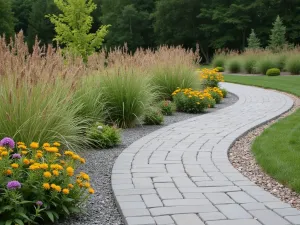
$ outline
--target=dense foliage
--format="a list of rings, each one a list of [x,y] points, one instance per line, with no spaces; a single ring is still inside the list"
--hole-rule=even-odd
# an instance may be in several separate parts
[[[161,44],[171,44],[194,48],[198,42],[203,59],[209,60],[216,49],[225,48],[242,50],[247,46],[247,40],[253,28],[262,48],[269,45],[271,31],[274,22],[278,15],[286,29],[286,41],[293,44],[298,44],[300,40],[299,34],[300,26],[298,22],[300,18],[299,0],[271,0],[267,1],[255,0],[231,0],[227,1],[217,0],[205,0],[201,1],[195,0],[92,0],[98,7],[92,14],[94,23],[91,32],[95,32],[102,25],[112,24],[105,45],[109,47],[120,46],[126,42],[130,50],[134,50],[139,47],[155,47]],[[54,36],[54,26],[44,16],[48,14],[58,14],[62,12],[56,8],[52,0],[0,0],[0,7],[1,11],[0,33],[12,34],[14,29],[17,33],[22,29],[28,41],[32,45],[37,34],[42,43],[50,43]]]

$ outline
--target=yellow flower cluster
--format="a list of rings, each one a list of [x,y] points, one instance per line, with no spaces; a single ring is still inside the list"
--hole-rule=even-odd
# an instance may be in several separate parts
[[[214,68],[216,69],[209,69],[205,68],[205,69],[200,70],[200,78],[203,79],[211,81],[222,82],[224,81],[224,77],[219,71],[218,73],[218,69]]]
[[[75,160],[77,160],[84,164],[85,163],[85,159],[80,157],[80,156],[69,150],[67,151],[65,151],[64,154],[66,156],[68,156]]]
[[[206,99],[204,98],[212,99],[212,97],[208,90],[200,91],[193,90],[192,88],[188,88],[184,89],[179,88],[173,92],[172,95],[172,96],[176,96],[178,93],[182,93],[189,98],[195,97],[200,99],[201,100]]]
[[[205,90],[205,91],[210,92],[216,92],[222,99],[224,97],[223,94],[222,90],[220,88],[216,87],[207,87]]]

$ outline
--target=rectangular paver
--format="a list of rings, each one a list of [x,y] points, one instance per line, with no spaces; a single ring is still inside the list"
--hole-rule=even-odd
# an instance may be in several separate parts
[[[209,221],[208,220],[207,225],[262,225],[261,223],[254,219],[239,219],[237,220],[225,220],[213,221]]]
[[[239,203],[243,204],[241,203],[254,203],[258,202],[246,193],[242,191],[239,192],[231,192],[227,194],[236,202]]]
[[[154,220],[151,216],[145,216],[143,217],[127,217],[126,220],[128,224],[129,225],[156,225],[155,221]]]
[[[202,218],[203,221],[209,221],[222,220],[227,219],[222,213],[218,212],[210,212],[208,213],[201,213],[199,214],[200,218]]]
[[[265,225],[286,225],[291,224],[288,222],[284,219],[278,215],[274,212],[270,210],[257,210],[253,211],[250,211],[250,213]]]
[[[145,203],[148,208],[155,207],[162,207],[163,205],[163,204],[160,199],[156,194],[152,194],[150,195],[142,195],[142,197]]]
[[[218,210],[213,206],[211,205],[203,205],[201,206],[182,206],[166,207],[162,207],[154,208],[150,209],[151,214],[154,216],[168,215],[177,214],[195,213],[208,212],[214,212]]]
[[[181,194],[180,193],[177,188],[159,188],[158,187],[157,192],[159,195],[161,199],[179,199],[183,198]]]
[[[180,214],[178,215],[173,215],[172,217],[175,221],[177,225],[205,225],[196,214]]]
[[[223,193],[205,193],[204,195],[214,204],[225,204],[234,203],[234,202],[227,194]]]
[[[209,200],[205,199],[176,199],[172,200],[164,200],[163,203],[166,206],[191,206],[196,205],[194,206],[201,205],[211,205],[211,202]]]
[[[253,218],[248,212],[239,205],[237,204],[228,204],[224,205],[218,205],[216,206],[227,218],[232,219],[248,219]]]
[[[174,224],[174,222],[172,218],[170,217],[172,216],[157,216],[159,217],[154,217],[155,222],[156,220],[157,225],[169,225]]]

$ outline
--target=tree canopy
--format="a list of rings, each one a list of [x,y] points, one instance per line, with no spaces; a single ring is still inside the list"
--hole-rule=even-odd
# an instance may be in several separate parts
[[[242,50],[247,47],[251,29],[255,29],[255,35],[260,41],[260,47],[266,47],[271,43],[270,36],[274,21],[279,16],[285,28],[285,42],[296,45],[300,43],[300,0],[200,0],[91,0],[98,7],[90,13],[94,22],[88,32],[95,33],[101,25],[111,24],[109,33],[106,37],[104,44],[107,48],[124,45],[126,42],[129,50],[133,51],[137,48],[155,47],[162,44],[181,45],[195,48],[198,43],[203,59],[209,60],[214,51],[225,48],[230,49]],[[44,16],[48,14],[60,15],[63,11],[54,5],[54,0],[0,0],[0,32],[12,35],[13,31],[18,32],[22,29],[29,43],[33,43],[36,34],[43,43],[51,43],[55,33],[53,25]],[[68,2],[71,0],[61,0],[61,2]]]

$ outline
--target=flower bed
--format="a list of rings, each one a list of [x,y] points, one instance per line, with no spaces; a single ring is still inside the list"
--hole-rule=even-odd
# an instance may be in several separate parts
[[[94,190],[89,183],[90,179],[88,174],[81,172],[74,178],[74,172],[78,169],[80,164],[85,163],[85,159],[81,157],[77,154],[69,150],[62,152],[62,147],[60,143],[56,142],[51,144],[45,143],[41,146],[36,142],[32,142],[28,148],[23,142],[19,142],[15,145],[14,139],[9,138],[5,138],[0,141],[0,214],[1,221],[6,225],[15,224],[40,224],[41,221],[46,222],[54,222],[60,218],[71,214],[80,212],[80,207]]]

